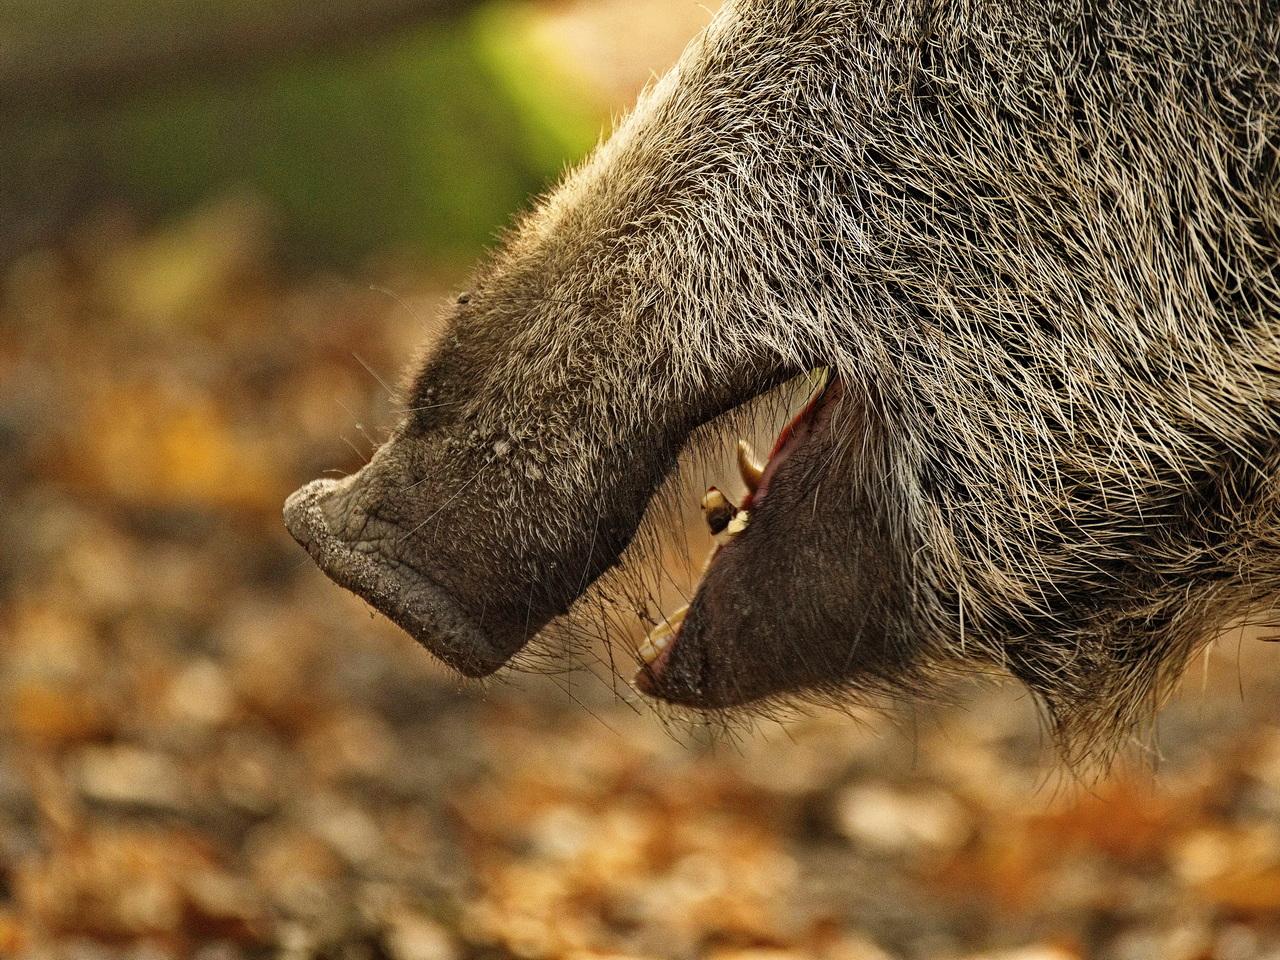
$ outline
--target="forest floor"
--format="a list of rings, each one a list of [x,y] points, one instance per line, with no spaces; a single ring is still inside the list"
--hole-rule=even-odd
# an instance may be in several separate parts
[[[592,958],[748,960],[924,958],[1242,960],[1280,956],[1280,646],[1239,635],[1218,642],[1146,743],[1135,747],[1106,779],[1083,785],[1060,773],[1033,706],[1016,686],[987,683],[957,693],[958,706],[903,707],[887,715],[824,712],[721,736],[660,718],[625,685],[588,670],[559,676],[511,675],[486,685],[462,684],[408,638],[321,576],[283,530],[279,506],[294,486],[328,471],[353,471],[395,419],[387,388],[432,329],[451,282],[394,262],[370,269],[378,282],[275,276],[269,226],[254,204],[231,199],[164,230],[140,231],[122,214],[86,223],[65,246],[27,255],[0,278],[0,957],[117,960]]]

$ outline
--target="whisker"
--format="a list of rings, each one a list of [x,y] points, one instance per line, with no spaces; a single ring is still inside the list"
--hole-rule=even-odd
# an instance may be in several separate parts
[[[393,290],[379,285],[372,285],[368,288],[374,292],[380,293],[393,299],[403,307],[424,331],[429,331],[429,327],[427,323],[409,304],[406,300]]]
[[[399,412],[403,414],[407,414],[461,404],[466,401],[461,400],[456,400],[415,407],[401,408]]]
[[[360,364],[383,388],[389,396],[394,397],[396,392],[357,352],[352,351],[352,355]]]
[[[434,512],[403,535],[397,542],[402,543],[418,531],[438,515],[473,483],[490,464],[492,460],[487,460],[472,477],[461,485],[457,491],[440,505]],[[404,489],[410,489],[422,480],[418,480]]]

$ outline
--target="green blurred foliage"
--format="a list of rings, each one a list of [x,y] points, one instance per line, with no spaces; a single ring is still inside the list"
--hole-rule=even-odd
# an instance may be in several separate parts
[[[534,8],[507,1],[483,7],[460,19],[443,19],[399,33],[375,45],[268,65],[248,76],[194,79],[152,90],[78,116],[50,115],[9,124],[10,148],[0,144],[0,163],[12,158],[10,189],[41,190],[62,163],[89,165],[94,194],[121,199],[149,215],[170,216],[228,190],[248,188],[280,213],[284,237],[295,255],[310,262],[348,263],[374,250],[405,246],[437,260],[469,262],[525,202],[595,143],[603,112],[527,39]]]
[[[487,70],[504,92],[519,118],[526,152],[536,169],[544,173],[556,173],[567,163],[578,159],[602,136],[606,108],[582,88],[584,82],[549,56],[547,50],[536,43],[537,13],[533,4],[504,1],[483,5],[473,17],[475,48]]]

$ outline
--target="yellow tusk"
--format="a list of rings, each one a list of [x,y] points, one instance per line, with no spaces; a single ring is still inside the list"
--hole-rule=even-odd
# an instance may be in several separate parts
[[[754,495],[758,488],[764,469],[757,461],[755,452],[749,442],[740,439],[738,445],[737,462],[742,479],[749,492]]]
[[[673,613],[655,626],[640,646],[637,652],[643,663],[652,664],[667,647],[682,624],[688,611],[688,604]]]

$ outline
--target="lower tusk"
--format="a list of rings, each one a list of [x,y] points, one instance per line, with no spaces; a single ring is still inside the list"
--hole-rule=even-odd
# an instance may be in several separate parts
[[[644,664],[648,665],[654,663],[665,649],[667,648],[682,624],[688,611],[687,605],[673,613],[655,626],[640,646],[637,652]]]
[[[758,461],[754,450],[748,441],[740,439],[738,445],[737,459],[740,475],[749,492],[754,495],[758,488],[765,468]]]

